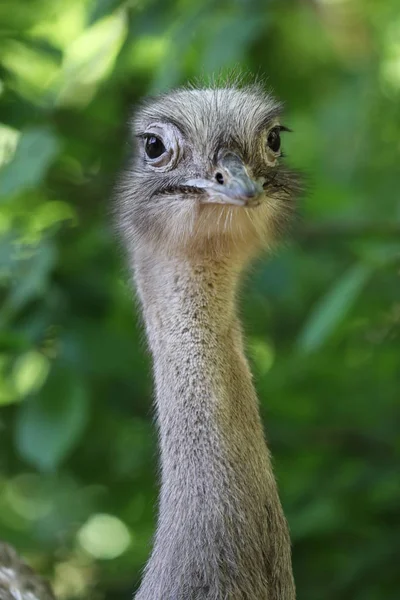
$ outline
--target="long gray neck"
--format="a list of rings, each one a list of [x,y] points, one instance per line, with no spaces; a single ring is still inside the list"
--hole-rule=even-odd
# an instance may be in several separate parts
[[[149,342],[153,354],[158,420],[160,434],[162,479],[158,525],[154,549],[136,600],[195,600],[228,598],[232,600],[293,600],[295,595],[290,562],[290,543],[276,488],[260,419],[257,399],[244,353],[235,300],[240,269],[222,261],[181,259],[142,255],[136,258],[135,276],[143,308]]]

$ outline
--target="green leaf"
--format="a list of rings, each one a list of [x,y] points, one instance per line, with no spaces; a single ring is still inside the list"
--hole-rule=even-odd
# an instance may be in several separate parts
[[[16,422],[15,439],[16,446],[21,456],[30,463],[44,471],[50,471],[57,468],[76,445],[80,439],[86,425],[88,417],[88,398],[84,387],[78,378],[74,378],[71,372],[67,372],[55,367],[42,389],[40,394],[22,404],[19,409]]]
[[[59,152],[60,148],[60,144],[54,132],[48,127],[36,127],[24,131],[19,139],[14,156],[12,161],[5,166],[0,172],[0,196],[10,196],[20,192],[28,188],[33,188],[41,183],[50,165]]]
[[[14,385],[11,380],[6,378],[3,373],[0,372],[0,406],[4,406],[7,405],[12,404],[19,401],[19,397]]]
[[[99,20],[109,15],[113,12],[123,4],[125,3],[125,0],[97,0],[90,9],[88,19],[88,24],[92,25]]]
[[[344,318],[351,308],[357,297],[371,274],[372,270],[370,266],[362,264],[357,264],[347,271],[320,300],[315,307],[304,327],[298,339],[298,347],[301,351],[306,353],[314,351],[321,347],[327,338]]]
[[[205,72],[216,72],[224,67],[231,66],[238,62],[242,61],[248,46],[257,34],[259,30],[264,24],[263,20],[258,16],[249,16],[244,20],[242,14],[223,16],[222,19],[214,25],[214,30],[210,37],[212,38],[207,45],[203,61]]]
[[[21,263],[15,281],[3,303],[0,312],[0,325],[6,322],[31,300],[45,291],[50,273],[55,263],[56,257],[54,246],[44,242],[33,255],[33,256]]]
[[[24,397],[31,393],[40,389],[44,383],[47,377],[49,371],[50,365],[49,359],[41,353],[34,350],[32,350],[20,356],[14,365],[13,374],[14,385],[20,397]]]
[[[275,353],[273,347],[267,341],[260,338],[251,338],[248,344],[249,348],[249,352],[254,364],[257,371],[260,375],[265,375],[271,368],[274,362],[275,357]]]
[[[75,105],[86,104],[95,94],[98,84],[113,70],[114,64],[127,35],[128,30],[127,21],[127,15],[125,9],[121,8],[110,15],[98,21],[88,29],[70,45],[66,52],[62,72],[63,85],[58,100],[59,104]]]

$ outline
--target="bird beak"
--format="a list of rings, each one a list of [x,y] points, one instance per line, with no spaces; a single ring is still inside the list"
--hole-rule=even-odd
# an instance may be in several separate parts
[[[263,192],[264,179],[255,179],[250,176],[242,160],[235,154],[230,152],[225,154],[218,162],[218,167],[214,175],[213,179],[192,179],[185,182],[185,185],[204,190],[205,194],[201,201],[207,203],[212,203],[229,204],[239,206],[258,206]]]

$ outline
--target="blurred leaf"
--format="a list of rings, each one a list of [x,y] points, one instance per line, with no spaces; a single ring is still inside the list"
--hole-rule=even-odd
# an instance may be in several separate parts
[[[19,131],[11,127],[8,127],[5,125],[0,124],[0,168],[2,167],[12,160],[17,146],[20,135]]]
[[[15,261],[13,254],[15,239],[13,232],[11,233],[5,234],[0,237],[0,278],[4,277],[8,277],[11,269]]]
[[[243,60],[247,47],[251,42],[258,31],[264,24],[258,15],[247,15],[244,20],[242,12],[234,15],[228,15],[222,14],[219,20],[213,23],[212,27],[213,29],[212,34],[209,30],[207,36],[209,43],[207,44],[203,60],[204,67],[206,72],[218,72],[221,68],[235,65]]]
[[[97,2],[92,3],[88,19],[88,24],[91,25],[97,21],[101,19],[114,12],[117,8],[126,3],[126,0],[97,0]]]
[[[18,451],[23,458],[41,470],[48,471],[56,469],[71,451],[80,439],[86,425],[88,417],[88,398],[85,388],[80,380],[69,373],[58,368],[54,368],[40,393],[33,398],[24,402],[20,407],[17,417],[15,433],[15,440]]]
[[[11,380],[5,377],[3,373],[0,373],[0,406],[4,406],[18,401],[19,397],[17,392]]]
[[[110,72],[127,35],[127,18],[125,9],[121,9],[97,22],[72,43],[66,52],[62,73],[62,86],[58,101],[64,105],[85,104],[92,98],[100,81]]]
[[[42,48],[13,39],[7,39],[2,52],[2,61],[9,74],[13,79],[15,90],[28,101],[37,105],[51,107],[53,103],[54,92],[54,88],[60,68],[59,62],[57,54],[50,53]]]
[[[318,501],[313,501],[298,511],[296,518],[294,520],[295,540],[309,536],[318,532],[325,532],[335,530],[339,525],[341,520],[340,509],[335,503],[333,498],[319,498]]]
[[[8,295],[5,299],[0,310],[0,323],[4,323],[20,310],[26,304],[38,295],[44,292],[50,272],[56,259],[56,254],[54,248],[51,244],[42,243],[40,247],[34,252],[32,257],[20,262],[18,271]]]
[[[39,185],[42,181],[50,165],[59,152],[60,148],[60,143],[55,135],[49,127],[37,127],[23,131],[17,145],[13,160],[4,167],[0,172],[0,196],[11,196],[26,189]]]
[[[260,375],[265,375],[271,368],[274,362],[275,358],[275,353],[272,345],[265,340],[258,338],[252,337],[249,343],[249,352],[254,364],[257,371]]]
[[[320,299],[312,312],[301,333],[298,340],[298,346],[301,351],[305,353],[315,351],[322,345],[338,324],[346,316],[372,272],[371,268],[367,265],[357,264],[345,273],[344,276],[334,283],[333,287]]]
[[[23,397],[38,390],[44,383],[49,372],[50,366],[49,360],[42,353],[35,351],[31,351],[24,354],[19,358],[14,366],[13,373],[13,377],[15,388],[20,396]]]
[[[172,24],[167,31],[166,41],[169,44],[162,43],[160,49],[166,46],[167,51],[160,56],[158,67],[155,72],[153,78],[150,88],[150,93],[158,93],[163,90],[168,89],[179,84],[182,78],[185,66],[184,61],[180,59],[194,47],[198,33],[205,25],[207,28],[207,17],[212,3],[208,0],[201,3],[187,2],[184,10],[180,12],[178,17],[172,21]],[[162,24],[164,20],[162,10],[155,14],[153,7],[149,4],[147,11],[142,22],[147,29],[150,24],[150,32],[156,32],[158,37],[165,38],[165,26],[161,26],[160,33],[158,25]],[[152,53],[150,53],[150,69],[152,60]],[[145,23],[147,20],[147,27]]]
[[[68,220],[73,225],[77,225],[77,214],[74,208],[69,203],[58,201],[54,201],[41,204],[32,216],[32,219],[30,225],[32,232],[41,232],[55,225]]]
[[[376,267],[383,267],[400,261],[400,243],[396,241],[390,242],[384,242],[380,241],[376,243],[369,242],[355,244],[355,248],[364,261],[367,262]]]

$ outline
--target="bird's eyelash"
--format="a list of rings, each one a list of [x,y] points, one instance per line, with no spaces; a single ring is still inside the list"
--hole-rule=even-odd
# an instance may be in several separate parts
[[[284,125],[280,125],[278,126],[280,131],[287,132],[293,132],[293,130],[288,127]]]
[[[293,130],[288,127],[284,125],[278,125],[277,128],[278,128],[280,132],[293,132]],[[285,158],[287,157],[287,153],[281,150],[279,156],[279,158]]]
[[[154,135],[154,137],[159,137],[154,134],[153,134],[146,132],[141,132],[134,134],[134,136],[135,138],[145,140],[145,139]]]

